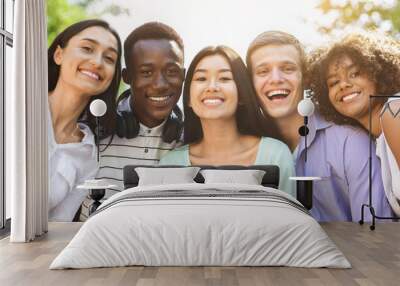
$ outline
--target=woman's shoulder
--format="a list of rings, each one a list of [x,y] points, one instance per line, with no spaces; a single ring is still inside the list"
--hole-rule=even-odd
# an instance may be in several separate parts
[[[277,139],[269,137],[262,137],[260,143],[259,150],[256,161],[257,164],[272,164],[281,163],[284,161],[292,161],[292,155],[288,146],[283,142]]]
[[[169,164],[186,165],[187,163],[189,152],[189,145],[183,145],[167,152],[166,154],[162,156],[160,160],[160,164],[167,165],[165,164]]]
[[[288,151],[290,152],[288,146],[283,142],[277,139],[269,137],[261,137],[260,147],[261,146],[264,148],[272,148],[284,150],[285,152]]]
[[[400,92],[397,93],[393,95],[397,97],[389,97],[387,101],[387,104],[394,105],[392,104],[396,104],[398,106],[400,103]]]
[[[189,150],[189,144],[185,144],[187,145],[184,145],[177,147],[167,153],[179,153],[188,152]]]

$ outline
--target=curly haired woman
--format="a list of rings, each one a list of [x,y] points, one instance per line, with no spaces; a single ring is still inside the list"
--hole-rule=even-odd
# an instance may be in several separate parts
[[[310,85],[321,114],[328,120],[341,124],[348,124],[357,125],[369,130],[369,110],[370,96],[380,96],[371,99],[371,134],[376,140],[376,146],[377,154],[381,161],[382,176],[387,198],[396,214],[400,216],[400,98],[387,98],[393,95],[400,96],[400,42],[388,37],[379,36],[373,33],[351,33],[328,47],[316,49],[310,56]]]

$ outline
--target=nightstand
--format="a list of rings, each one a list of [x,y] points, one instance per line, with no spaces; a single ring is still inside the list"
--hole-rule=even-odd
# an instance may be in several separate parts
[[[316,181],[323,179],[320,177],[289,177],[290,180],[292,180],[296,181],[296,192],[297,200],[303,204],[305,208],[309,210],[312,208],[313,204],[313,182]]]
[[[82,185],[78,185],[77,188],[80,189],[88,189],[89,191],[89,197],[94,200],[93,204],[89,207],[89,216],[97,210],[97,209],[101,204],[100,200],[104,197],[106,189],[111,188],[115,188],[118,186],[110,184],[105,180],[101,179],[94,180],[86,180],[84,184]]]

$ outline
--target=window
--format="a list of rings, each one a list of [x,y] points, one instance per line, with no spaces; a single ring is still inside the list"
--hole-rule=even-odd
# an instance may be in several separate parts
[[[11,92],[11,88],[10,84],[11,80],[12,58],[11,54],[13,45],[13,32],[14,0],[0,0],[0,228],[4,228],[11,215],[10,208],[10,194],[6,192],[4,185],[4,168],[5,164],[4,159],[5,152],[4,147],[4,130],[5,132],[4,112],[5,100]]]

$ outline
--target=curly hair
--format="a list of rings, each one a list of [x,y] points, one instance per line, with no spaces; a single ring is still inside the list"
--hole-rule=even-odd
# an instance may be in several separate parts
[[[348,124],[360,126],[358,122],[351,118],[345,116],[336,111],[330,101],[328,96],[327,75],[329,65],[343,56],[349,56],[352,60],[369,79],[375,83],[377,94],[387,95],[394,94],[400,90],[400,42],[388,37],[381,36],[372,32],[364,33],[357,32],[348,34],[338,41],[333,43],[328,46],[318,48],[311,52],[308,58],[309,67],[308,74],[308,84],[317,107],[322,116],[328,121],[332,121],[338,124]]]

